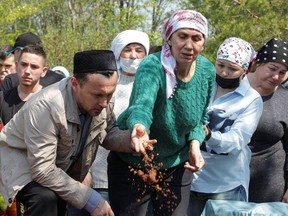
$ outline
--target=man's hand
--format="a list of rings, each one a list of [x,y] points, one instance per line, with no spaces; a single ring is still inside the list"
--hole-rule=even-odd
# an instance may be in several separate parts
[[[186,162],[184,166],[184,167],[192,172],[195,172],[201,170],[205,163],[205,162],[202,156],[200,149],[200,142],[196,140],[192,140],[190,144],[190,150],[188,154],[189,158],[189,162]]]
[[[135,124],[132,131],[131,136],[131,146],[133,150],[137,153],[147,154],[146,153],[146,149],[152,151],[153,149],[153,144],[157,143],[157,140],[149,140],[149,136],[144,125],[140,124]]]
[[[96,208],[91,214],[91,216],[114,216],[114,214],[110,206],[106,200],[102,198],[100,202]]]
[[[1,72],[0,75],[0,79],[3,81],[5,77],[10,73],[7,72]]]

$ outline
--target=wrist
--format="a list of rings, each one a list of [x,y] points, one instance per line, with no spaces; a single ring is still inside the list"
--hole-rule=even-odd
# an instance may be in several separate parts
[[[100,212],[103,207],[105,204],[105,200],[106,199],[102,198],[96,208],[97,212]]]
[[[200,142],[197,140],[192,140],[190,143],[190,149],[197,148],[201,147],[200,146]]]
[[[206,134],[205,141],[208,141],[210,139],[212,134],[210,129],[207,125],[206,127],[207,133]]]
[[[99,193],[91,188],[92,193],[91,194],[87,202],[84,207],[84,209],[90,213],[91,213],[96,209],[95,207],[99,206],[99,203],[100,205],[102,199],[103,199]]]

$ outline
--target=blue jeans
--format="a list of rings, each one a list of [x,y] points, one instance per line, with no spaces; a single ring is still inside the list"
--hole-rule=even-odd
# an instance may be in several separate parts
[[[208,199],[219,200],[226,200],[243,201],[247,201],[246,193],[244,187],[241,185],[229,191],[220,193],[203,193],[191,191],[190,194],[190,200],[188,210],[188,216],[200,216],[203,210]]]
[[[90,213],[89,213],[83,209],[78,209],[73,207],[69,207],[67,212],[67,216],[90,216]],[[99,188],[95,189],[109,204],[108,189],[97,189]]]

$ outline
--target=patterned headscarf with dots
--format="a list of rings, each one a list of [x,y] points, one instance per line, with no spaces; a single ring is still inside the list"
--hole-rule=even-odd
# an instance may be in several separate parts
[[[288,43],[279,39],[275,38],[274,38],[270,40],[257,52],[256,62],[258,63],[267,62],[275,62],[284,64],[287,68],[288,70]]]

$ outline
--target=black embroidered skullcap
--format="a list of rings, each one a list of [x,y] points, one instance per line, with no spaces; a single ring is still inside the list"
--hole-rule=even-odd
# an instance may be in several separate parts
[[[288,43],[279,39],[275,38],[274,38],[270,40],[257,52],[256,62],[258,63],[267,62],[275,62],[284,64],[288,69]]]
[[[105,73],[105,71],[109,72],[113,71],[117,71],[117,69],[115,57],[112,51],[110,50],[91,50],[87,51],[77,52],[74,56],[74,68],[73,72],[74,74],[83,73],[100,72]]]

